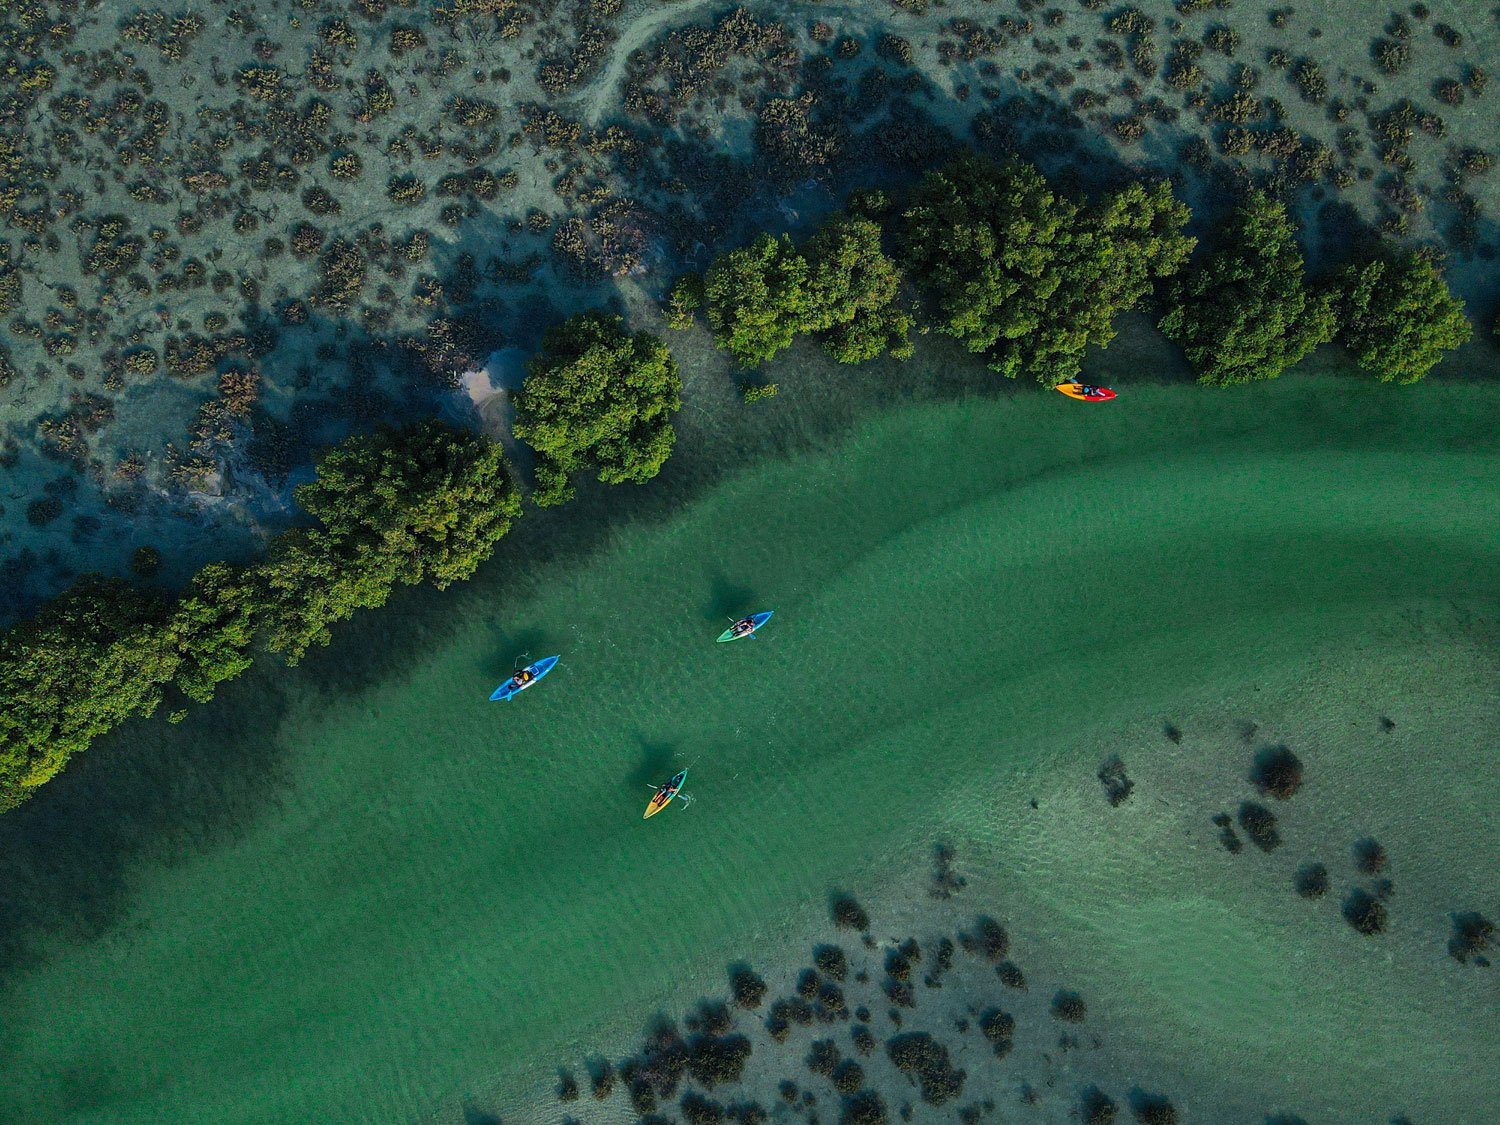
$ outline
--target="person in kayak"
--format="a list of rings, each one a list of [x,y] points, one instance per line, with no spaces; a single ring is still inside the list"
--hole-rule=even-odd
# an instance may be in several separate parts
[[[1079,386],[1079,392],[1087,398],[1099,397],[1100,391],[1098,387],[1091,385],[1083,384]]]
[[[752,632],[754,628],[754,624],[752,618],[746,618],[736,622],[732,628],[732,632],[736,637],[740,637]]]
[[[534,679],[533,673],[526,669],[522,669],[513,675],[513,680],[517,688],[523,688]]]

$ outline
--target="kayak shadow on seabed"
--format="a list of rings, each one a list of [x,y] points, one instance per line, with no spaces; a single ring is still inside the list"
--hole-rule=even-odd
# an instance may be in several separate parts
[[[673,766],[677,756],[677,748],[674,743],[650,740],[638,734],[635,739],[638,749],[638,760],[636,766],[627,779],[627,787],[633,796],[645,785],[659,785],[675,772]]]
[[[757,604],[762,600],[754,588],[732,582],[717,570],[710,581],[710,590],[703,614],[705,620],[716,623],[724,619],[735,620],[746,611],[746,607]]]

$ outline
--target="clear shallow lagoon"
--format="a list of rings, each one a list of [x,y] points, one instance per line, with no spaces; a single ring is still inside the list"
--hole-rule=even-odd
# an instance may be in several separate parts
[[[417,592],[357,622],[297,673],[258,672],[177,727],[142,723],[92,752],[26,808],[3,819],[7,947],[0,1120],[66,1121],[461,1120],[463,1105],[522,1121],[561,1118],[550,1093],[555,1065],[628,1052],[645,1018],[723,991],[728,962],[799,965],[837,887],[920,934],[931,843],[954,840],[969,882],[961,904],[1006,920],[1026,971],[1082,990],[1107,1048],[1079,1074],[1171,1092],[1190,1120],[1257,1120],[1277,1108],[1320,1120],[1473,1120],[1500,1095],[1491,1052],[1500,1021],[1495,971],[1460,967],[1446,956],[1449,910],[1496,911],[1500,882],[1488,843],[1500,796],[1495,767],[1500,389],[1447,383],[1388,389],[1317,371],[1230,393],[1139,383],[1108,408],[1022,388],[845,409],[841,426],[820,425],[842,389],[783,375],[783,398],[742,414],[700,387],[684,417],[684,454],[641,495],[596,498],[521,531],[476,582],[443,596]],[[1281,812],[1282,849],[1229,856],[1208,819],[1254,795],[1245,777],[1255,748],[1284,739],[1304,758],[1309,782]],[[1369,834],[1391,853],[1391,933],[1362,939],[1338,918],[1338,899],[1355,881],[1349,846]],[[484,702],[521,650],[564,655],[559,671],[514,704]],[[642,823],[647,787],[685,765],[697,804]],[[1122,809],[1109,809],[1093,772],[1108,752],[1123,754],[1138,790]],[[765,605],[778,611],[763,640],[715,646],[725,615]],[[1319,904],[1296,898],[1290,872],[1314,857],[1329,863],[1335,887]],[[710,469],[715,436],[744,467]]]

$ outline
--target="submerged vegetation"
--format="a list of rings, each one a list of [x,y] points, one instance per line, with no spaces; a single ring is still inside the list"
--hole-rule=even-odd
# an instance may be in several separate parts
[[[1137,1084],[1118,1091],[1118,1099],[1086,1079],[1100,1064],[1084,1046],[1101,1047],[1101,1040],[1086,1029],[1091,1019],[1083,996],[1065,989],[1048,996],[1011,994],[1004,1008],[986,999],[994,994],[985,952],[972,937],[1005,928],[982,915],[965,934],[891,938],[846,953],[837,946],[814,946],[811,966],[770,974],[771,988],[787,991],[764,1016],[756,1010],[767,981],[745,965],[730,967],[729,992],[737,995],[748,979],[757,985],[754,1005],[707,999],[679,1022],[663,1014],[650,1023],[633,1054],[615,1061],[594,1056],[589,1065],[595,1100],[609,1104],[616,1096],[615,1075],[623,1082],[625,1104],[600,1107],[654,1121],[680,1120],[730,1125],[795,1118],[851,1125],[884,1125],[932,1118],[938,1110],[964,1123],[999,1117],[1008,1098],[1049,1120],[1066,1117],[1104,1125],[1130,1117],[1139,1122],[1168,1123],[1181,1119],[1172,1098]],[[879,968],[897,959],[909,966],[923,960],[922,943],[942,961],[961,946],[974,956],[943,966],[962,977],[957,996],[943,996],[931,987],[913,993],[908,1003],[879,1012]],[[831,969],[847,980],[848,1002],[830,1006],[817,998],[820,976]],[[580,1086],[563,1067],[553,1095],[564,1104],[580,1098]],[[1044,1067],[1050,1079],[1037,1087],[1018,1079],[1032,1067]],[[1052,1081],[1058,1057],[1072,1054],[1067,1082]]]

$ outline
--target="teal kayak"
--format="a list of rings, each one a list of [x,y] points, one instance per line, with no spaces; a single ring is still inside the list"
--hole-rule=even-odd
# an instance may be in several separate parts
[[[717,639],[717,643],[725,643],[751,636],[773,616],[774,611],[765,611],[753,614],[734,623],[730,628],[725,630]]]

